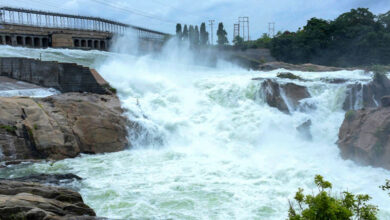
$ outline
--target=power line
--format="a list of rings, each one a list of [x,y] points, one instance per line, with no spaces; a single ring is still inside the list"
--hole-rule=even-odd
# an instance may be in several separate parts
[[[100,0],[89,0],[96,3],[110,7],[114,9],[129,13],[139,15],[145,17],[163,22],[169,23],[176,24],[177,22],[169,20],[159,18],[155,16],[148,14],[147,13],[140,10],[134,8],[124,7],[120,7],[116,5]]]

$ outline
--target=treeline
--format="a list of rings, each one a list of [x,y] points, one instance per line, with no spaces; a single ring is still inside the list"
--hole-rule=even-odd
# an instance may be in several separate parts
[[[195,48],[201,46],[205,46],[210,44],[209,39],[209,31],[208,33],[206,29],[206,25],[203,21],[200,26],[200,30],[197,25],[193,26],[194,25],[184,25],[184,27],[182,27],[182,25],[178,23],[176,26],[176,39],[180,42],[187,41],[190,43],[190,47]],[[224,28],[223,23],[219,23],[217,33],[217,41],[218,45],[223,45],[228,44],[227,35],[227,33]]]
[[[191,47],[193,47],[204,46],[208,44],[209,38],[209,34],[206,30],[206,26],[203,22],[200,26],[200,30],[196,24],[195,26],[191,25],[187,26],[185,24],[183,29],[181,24],[177,24],[176,27],[176,38],[180,41],[187,41],[189,42]]]
[[[310,19],[304,27],[296,32],[290,32],[278,33],[272,40],[268,46],[271,50],[272,55],[277,59],[285,62],[294,63],[312,63],[324,65],[341,66],[357,66],[379,64],[390,64],[390,11],[385,14],[376,16],[366,8],[357,8],[341,15],[334,20],[329,21],[321,19],[315,18]]]

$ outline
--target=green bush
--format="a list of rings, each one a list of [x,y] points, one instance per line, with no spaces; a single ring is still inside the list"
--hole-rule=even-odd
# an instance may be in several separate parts
[[[372,198],[367,195],[355,195],[349,192],[343,192],[339,198],[331,195],[332,184],[329,182],[324,180],[322,176],[316,175],[314,181],[318,188],[318,193],[315,195],[303,195],[303,191],[300,187],[294,198],[297,204],[296,206],[291,202],[289,202],[290,208],[289,206],[288,220],[340,220],[356,219],[363,220],[374,220],[378,219],[376,215],[378,211],[377,207],[366,203]]]
[[[345,119],[349,121],[352,121],[354,119],[356,112],[354,110],[350,110],[346,112],[345,115]]]
[[[0,123],[0,129],[3,129],[10,133],[15,133],[16,129],[17,129],[16,126],[2,125]]]

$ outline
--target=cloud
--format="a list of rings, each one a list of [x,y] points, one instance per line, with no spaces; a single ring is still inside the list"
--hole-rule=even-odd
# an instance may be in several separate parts
[[[268,32],[268,22],[276,22],[276,31],[283,31],[287,30],[294,31],[305,24],[308,19],[315,17],[326,19],[333,19],[339,15],[353,8],[362,7],[368,8],[376,14],[385,12],[390,10],[389,0],[315,0],[248,0],[244,1],[240,0],[151,0],[144,1],[134,0],[9,0],[2,4],[8,6],[39,9],[92,16],[98,16],[169,33],[173,33],[175,29],[175,23],[191,24],[198,25],[202,22],[206,22],[211,19],[224,23],[230,39],[233,31],[233,24],[237,22],[239,16],[249,16],[250,22],[250,33],[251,39],[256,39],[263,33]]]

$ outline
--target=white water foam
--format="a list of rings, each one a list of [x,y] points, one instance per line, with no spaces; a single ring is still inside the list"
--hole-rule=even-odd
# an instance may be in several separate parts
[[[313,81],[295,83],[307,86],[312,96],[308,101],[316,105],[316,109],[308,112],[294,112],[288,115],[266,105],[259,94],[261,81],[252,81],[253,77],[275,78],[278,71],[264,72],[253,72],[231,67],[214,69],[189,65],[176,65],[172,60],[165,62],[125,55],[109,55],[106,61],[97,65],[98,70],[111,85],[118,89],[118,94],[124,106],[128,111],[127,116],[143,125],[148,134],[139,142],[135,141],[133,150],[101,155],[87,155],[50,164],[37,164],[12,170],[12,176],[33,172],[72,172],[84,178],[80,186],[84,200],[101,216],[123,219],[136,218],[171,219],[286,219],[289,201],[301,186],[308,193],[315,189],[313,182],[314,175],[321,174],[334,185],[334,192],[346,190],[356,193],[369,193],[373,198],[372,202],[380,207],[380,219],[390,219],[389,197],[377,187],[390,177],[390,172],[379,168],[363,167],[341,159],[336,143],[338,130],[344,117],[341,107],[345,96],[346,84],[327,84],[318,79],[325,77],[344,78],[363,81],[372,77],[360,71],[341,71],[329,73],[308,73],[293,71],[293,73]],[[314,139],[310,141],[300,138],[295,128],[309,119],[313,122],[310,130]],[[83,52],[79,56],[99,56],[92,52]],[[282,83],[291,81],[287,79],[276,79]]]

